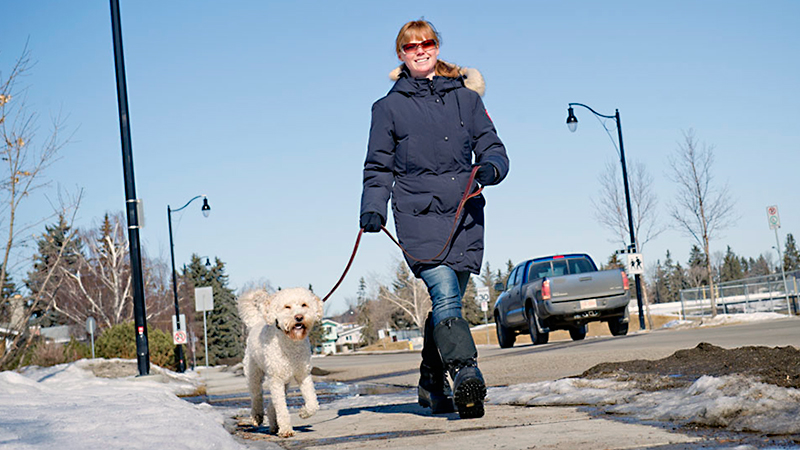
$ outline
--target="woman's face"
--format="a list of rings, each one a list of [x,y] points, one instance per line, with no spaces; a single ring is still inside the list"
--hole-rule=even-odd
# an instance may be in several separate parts
[[[401,61],[405,64],[414,78],[427,78],[432,79],[435,73],[435,67],[439,52],[438,46],[433,39],[412,39],[401,48],[401,52],[398,56]]]

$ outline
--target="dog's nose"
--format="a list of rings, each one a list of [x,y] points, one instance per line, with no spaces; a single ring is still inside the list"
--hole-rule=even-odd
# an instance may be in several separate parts
[[[304,317],[303,315],[299,314],[298,315],[294,315],[296,316],[294,317],[296,322],[302,322]]]

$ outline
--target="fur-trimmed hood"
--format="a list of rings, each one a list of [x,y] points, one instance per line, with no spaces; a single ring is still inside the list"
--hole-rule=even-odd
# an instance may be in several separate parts
[[[477,93],[482,97],[485,92],[485,81],[481,74],[477,69],[471,68],[461,67],[451,63],[440,60],[438,60],[450,66],[456,68],[461,76],[465,87]],[[392,81],[397,81],[403,76],[408,76],[408,72],[405,68],[405,64],[402,64],[390,72],[389,77]]]

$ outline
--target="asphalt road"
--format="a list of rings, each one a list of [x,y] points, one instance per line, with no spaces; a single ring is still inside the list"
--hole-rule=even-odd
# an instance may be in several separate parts
[[[724,326],[680,329],[664,329],[651,332],[638,332],[620,337],[605,336],[586,339],[582,341],[556,341],[543,345],[522,344],[508,349],[501,349],[494,345],[478,345],[479,365],[490,387],[557,379],[577,375],[601,362],[614,362],[641,359],[655,360],[668,356],[678,350],[692,348],[704,341],[727,349],[745,346],[766,346],[771,347],[791,345],[800,348],[800,318],[783,319]],[[313,366],[331,373],[326,378],[341,381],[358,381],[393,384],[405,386],[415,386],[418,379],[419,352],[400,352],[396,353],[338,355],[312,359]]]

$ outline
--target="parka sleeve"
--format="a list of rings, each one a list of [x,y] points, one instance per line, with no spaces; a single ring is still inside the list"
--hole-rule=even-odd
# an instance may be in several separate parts
[[[372,118],[369,137],[367,154],[364,166],[363,187],[360,214],[371,212],[376,212],[381,215],[385,222],[387,218],[387,203],[390,197],[394,179],[393,168],[394,170],[395,136],[391,114],[382,102],[378,101],[372,106]]]
[[[490,163],[495,167],[497,174],[496,179],[490,185],[499,184],[507,175],[509,170],[509,162],[505,147],[498,136],[496,130],[480,97],[475,94],[476,100],[472,113],[473,128],[472,129],[473,149],[476,156],[476,164]]]

